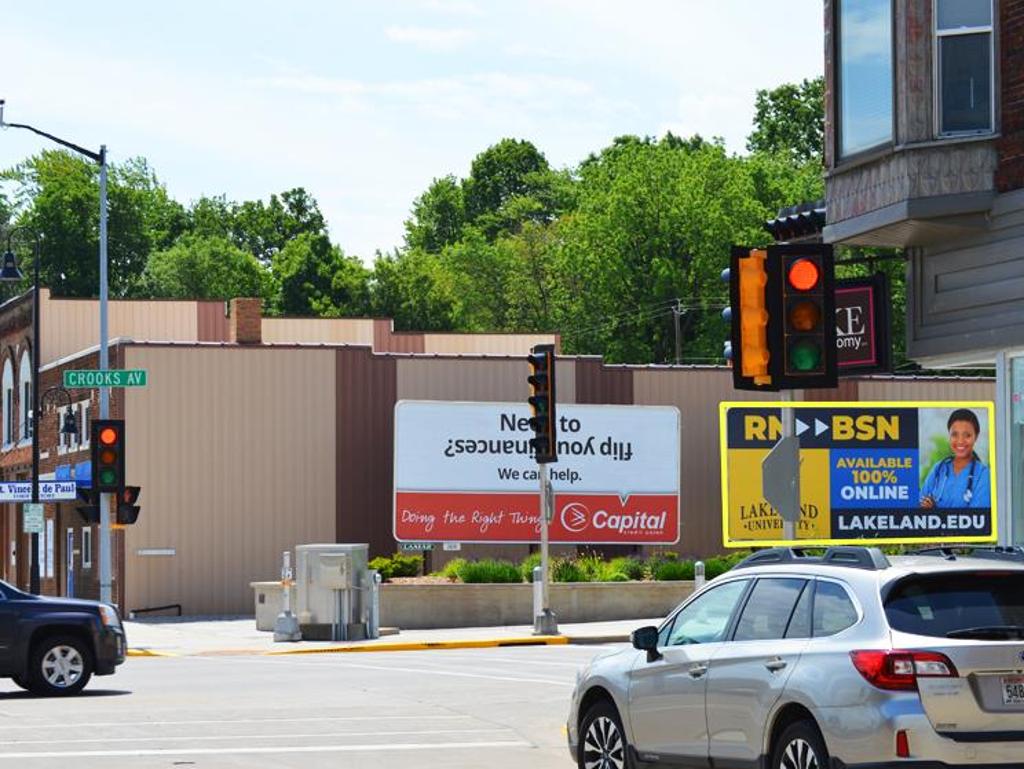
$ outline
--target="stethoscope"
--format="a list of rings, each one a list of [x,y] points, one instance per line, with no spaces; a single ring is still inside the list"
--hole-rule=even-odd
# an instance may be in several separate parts
[[[941,499],[946,483],[952,473],[952,469],[953,457],[948,457],[941,462],[939,474],[939,488],[935,499]],[[973,485],[977,461],[977,457],[972,457],[967,482],[967,486],[963,496],[963,502],[969,504],[973,496]]]

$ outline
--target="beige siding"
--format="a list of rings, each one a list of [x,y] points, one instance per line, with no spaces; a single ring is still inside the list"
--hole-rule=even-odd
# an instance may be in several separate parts
[[[864,379],[859,382],[860,401],[912,400],[917,401],[992,401],[995,397],[995,384],[993,380],[920,379]]]
[[[198,337],[198,317],[196,301],[135,301],[115,300],[109,302],[109,338],[127,337],[139,341],[196,341]],[[41,307],[41,344],[44,364],[98,345],[99,341],[99,302],[94,300],[62,299],[49,299],[49,291],[44,289]]]
[[[374,340],[374,323],[372,319],[331,319],[309,318],[264,318],[262,324],[262,337],[264,343],[288,344],[300,343],[351,344],[364,344],[372,347]]]
[[[127,610],[180,602],[186,614],[234,614],[254,611],[250,581],[278,578],[281,552],[300,543],[335,541],[335,352],[326,350],[127,347],[125,365],[149,370],[149,386],[125,391],[129,481],[142,487],[140,522],[126,531]],[[138,556],[139,548],[175,548],[175,556]]]
[[[685,554],[703,556],[723,551],[721,523],[720,442],[718,409],[721,401],[777,401],[777,394],[737,391],[732,388],[732,373],[727,369],[666,369],[637,369],[634,374],[634,402],[638,405],[673,405],[679,408],[681,416],[681,472],[680,487],[681,531],[679,544],[674,548]]]
[[[425,354],[481,354],[504,355],[527,355],[532,346],[540,344],[556,344],[556,336],[551,334],[424,334]]]
[[[457,401],[526,402],[529,392],[527,381],[529,368],[525,360],[465,359],[437,359],[412,357],[397,359],[397,399],[442,400]],[[558,402],[575,403],[575,365],[573,361],[564,360],[557,363],[556,376]]]

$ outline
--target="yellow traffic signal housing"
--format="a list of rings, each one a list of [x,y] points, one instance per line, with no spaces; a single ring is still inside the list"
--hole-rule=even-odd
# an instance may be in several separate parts
[[[770,352],[768,345],[768,327],[769,317],[766,307],[766,288],[768,280],[765,263],[767,256],[765,250],[750,250],[748,257],[738,259],[740,314],[740,368],[742,376],[752,378],[755,385],[771,385],[772,378],[769,372]]]

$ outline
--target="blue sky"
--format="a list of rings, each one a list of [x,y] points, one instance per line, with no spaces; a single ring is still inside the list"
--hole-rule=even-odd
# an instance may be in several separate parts
[[[666,131],[724,137],[730,150],[742,151],[750,130],[755,90],[819,75],[823,70],[822,0],[747,0],[616,2],[589,0],[311,2],[74,2],[59,0],[47,3],[5,2],[0,27],[0,98],[7,99],[6,120],[29,123],[94,149],[106,142],[114,161],[145,155],[173,196],[185,203],[203,194],[225,194],[235,200],[262,198],[295,186],[305,186],[318,200],[339,246],[370,261],[375,250],[398,247],[412,202],[437,176],[467,176],[472,157],[504,137],[530,139],[556,167],[572,166],[620,134],[661,135]],[[0,166],[7,167],[48,145],[23,131],[0,132]]]

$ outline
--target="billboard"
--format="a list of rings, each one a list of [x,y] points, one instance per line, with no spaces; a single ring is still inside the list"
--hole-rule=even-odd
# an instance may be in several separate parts
[[[534,543],[540,536],[539,474],[530,447],[529,407],[519,403],[473,403],[438,401],[401,401],[396,404],[393,532],[397,541],[504,543]],[[548,466],[554,494],[554,515],[548,531],[551,542],[579,544],[673,544],[679,540],[680,416],[676,407],[558,404],[558,462]]]
[[[795,412],[794,431],[800,442],[801,515],[794,532],[800,545],[966,542],[994,542],[997,538],[995,481],[994,406],[991,402],[897,402],[815,403],[789,403]],[[727,548],[794,544],[782,539],[783,525],[779,514],[763,499],[761,462],[781,436],[782,426],[779,403],[722,403],[720,407],[723,536]]]

